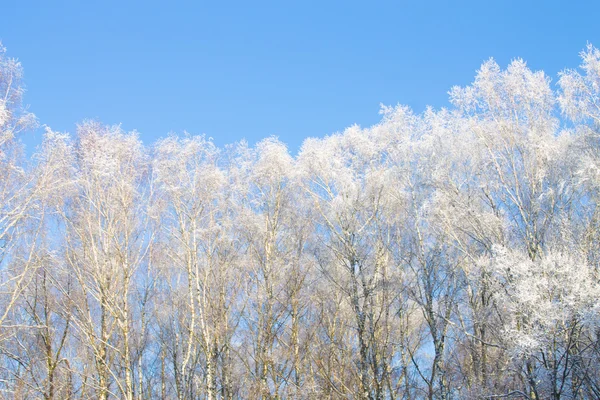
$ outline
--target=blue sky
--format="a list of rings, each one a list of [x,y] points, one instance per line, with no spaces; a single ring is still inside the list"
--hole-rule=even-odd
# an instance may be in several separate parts
[[[74,132],[76,123],[91,117],[107,124],[121,123],[125,130],[137,129],[147,145],[170,132],[208,135],[220,146],[245,138],[251,143],[275,134],[295,153],[305,137],[329,135],[354,123],[367,127],[379,121],[379,104],[407,104],[420,113],[428,104],[438,108],[447,105],[447,91],[454,85],[467,85],[482,62],[492,56],[503,66],[516,57],[524,58],[532,69],[543,69],[556,81],[558,70],[579,65],[578,53],[590,42],[600,47],[599,1],[361,1],[212,2],[150,1],[28,1],[6,0],[2,6],[0,37],[10,56],[18,58],[25,68],[26,102],[42,123],[56,130]],[[28,144],[39,142],[40,132],[29,135]]]

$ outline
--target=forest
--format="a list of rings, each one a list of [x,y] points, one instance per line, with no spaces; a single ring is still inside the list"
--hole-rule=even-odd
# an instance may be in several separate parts
[[[10,399],[362,399],[600,399],[600,150],[600,51],[591,45],[581,52],[581,66],[561,72],[555,80],[516,58],[504,70],[492,59],[483,63],[471,85],[449,90],[450,107],[415,113],[408,106],[382,106],[380,122],[366,129],[356,125],[322,138],[307,138],[296,156],[275,137],[250,145],[244,141],[219,148],[207,136],[169,135],[153,143],[143,143],[138,133],[94,121],[82,121],[73,135],[45,128],[43,143],[29,157],[21,138],[42,123],[23,105],[24,85],[22,65],[0,48],[0,397]]]

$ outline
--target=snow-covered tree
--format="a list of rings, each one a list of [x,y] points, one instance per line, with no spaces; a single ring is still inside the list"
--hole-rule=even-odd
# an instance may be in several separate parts
[[[530,70],[523,60],[515,60],[504,69],[491,59],[482,65],[471,85],[450,90],[450,108],[416,113],[404,106],[382,107],[382,121],[367,129],[355,125],[324,138],[307,138],[295,157],[280,140],[270,137],[253,145],[243,142],[220,148],[204,136],[171,135],[146,148],[138,134],[96,122],[82,122],[73,138],[47,128],[42,146],[28,160],[17,137],[36,122],[22,105],[23,87],[21,65],[0,50],[0,389],[4,398],[234,399],[245,398],[454,399],[509,398],[535,399],[600,398],[600,172],[600,51],[590,45],[583,51],[581,68],[562,72],[555,90],[548,75]]]

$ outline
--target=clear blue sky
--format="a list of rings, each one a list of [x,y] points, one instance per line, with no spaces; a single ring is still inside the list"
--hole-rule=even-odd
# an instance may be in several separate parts
[[[468,85],[482,62],[492,56],[503,66],[516,57],[524,58],[532,69],[543,69],[556,80],[556,72],[579,64],[578,53],[590,42],[600,47],[599,1],[361,1],[186,2],[178,1],[47,1],[4,0],[0,20],[0,38],[11,56],[18,58],[24,66],[27,90],[25,101],[41,121],[56,130],[74,132],[76,123],[91,117],[108,124],[121,123],[126,130],[137,129],[147,144],[172,132],[205,133],[221,145],[245,138],[251,143],[271,135],[279,136],[295,152],[305,137],[331,134],[355,123],[366,127],[378,121],[379,104],[406,104],[419,112],[427,105],[438,107],[447,105],[447,91],[454,85]]]

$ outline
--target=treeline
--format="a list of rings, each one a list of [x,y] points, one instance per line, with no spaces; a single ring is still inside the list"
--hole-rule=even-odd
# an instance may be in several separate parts
[[[250,147],[243,142],[220,149],[203,136],[170,136],[146,147],[136,134],[95,122],[83,122],[74,136],[47,130],[43,144],[32,158],[25,157],[17,137],[37,122],[22,106],[21,66],[0,51],[0,393],[4,398],[27,399],[498,399],[600,399],[600,169],[600,51],[590,46],[583,52],[581,69],[563,71],[555,87],[543,72],[533,72],[519,59],[503,70],[492,60],[483,64],[471,86],[450,90],[451,108],[415,114],[405,107],[382,108],[382,122],[365,130],[356,126],[322,139],[307,139],[296,158],[274,137]]]

